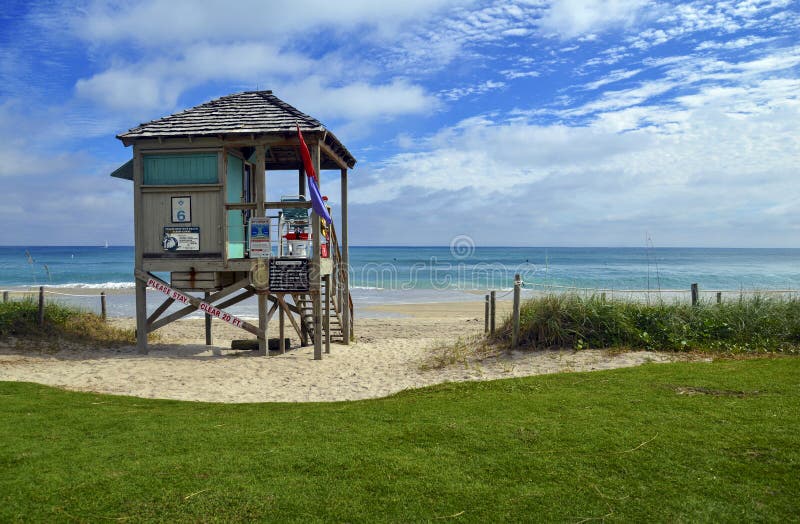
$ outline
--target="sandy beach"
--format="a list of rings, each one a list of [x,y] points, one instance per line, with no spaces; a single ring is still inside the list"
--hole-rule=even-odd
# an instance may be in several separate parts
[[[342,401],[383,397],[403,390],[452,381],[486,380],[562,372],[599,370],[640,365],[647,362],[667,362],[687,358],[673,353],[640,352],[614,353],[601,350],[567,351],[534,351],[506,353],[479,361],[462,362],[436,369],[424,368],[436,346],[481,333],[483,329],[483,302],[463,302],[458,303],[385,305],[374,308],[400,317],[356,319],[356,341],[350,345],[334,344],[322,361],[313,361],[313,347],[293,349],[285,354],[266,357],[229,349],[231,339],[247,338],[247,333],[217,321],[213,325],[213,346],[204,345],[203,319],[184,319],[159,330],[160,341],[151,344],[149,355],[138,355],[133,347],[111,349],[56,346],[56,351],[48,354],[23,352],[12,343],[0,344],[0,380],[33,382],[75,390],[153,398],[229,403]],[[109,320],[120,327],[133,327],[133,319]],[[277,337],[277,323],[270,323],[270,334]],[[295,348],[298,342],[292,332],[292,343]]]

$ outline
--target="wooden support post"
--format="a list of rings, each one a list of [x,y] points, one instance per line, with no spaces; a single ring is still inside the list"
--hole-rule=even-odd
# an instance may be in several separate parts
[[[496,291],[490,291],[490,335],[494,336],[495,332],[496,322]]]
[[[515,278],[513,294],[513,313],[512,336],[512,347],[517,347],[519,343],[520,323],[520,310],[521,288],[521,282],[520,275],[516,273]]]
[[[44,287],[40,285],[39,290],[38,313],[38,323],[39,327],[43,327],[44,325],[45,301],[44,294]]]
[[[9,293],[8,291],[4,291],[3,294],[3,302],[5,303],[9,301]]]
[[[135,250],[135,271],[143,271],[143,260],[144,240],[142,192],[143,180],[143,164],[141,152],[138,145],[134,144],[133,159],[134,189],[134,228]],[[137,350],[138,354],[147,354],[148,350],[147,343],[148,324],[146,302],[147,304],[147,283],[136,277],[135,282],[136,318],[136,330]]]
[[[603,292],[601,294],[601,300],[602,302],[606,302],[606,294],[607,293]]]
[[[298,195],[305,197],[306,193],[306,177],[304,169],[302,166],[299,170],[298,185]]]
[[[267,316],[268,312],[267,310],[268,302],[267,295],[259,293],[258,298],[259,330],[264,332],[263,338],[259,337],[259,347],[258,354],[264,356],[268,355],[268,340],[267,329],[268,321]]]
[[[305,324],[302,319],[302,312],[301,314],[301,347],[305,347],[309,345],[309,339],[308,335],[309,335],[307,328],[306,330]]]
[[[212,318],[207,312],[204,316],[205,328],[205,344],[208,346],[212,345],[212,327],[211,322]],[[209,298],[210,294],[209,292],[204,292],[204,300],[209,303]]]
[[[485,312],[484,327],[484,333],[487,334],[489,333],[489,328],[490,306],[490,297],[487,293],[485,296],[485,309],[484,314]]]
[[[345,346],[349,345],[352,331],[352,319],[350,315],[349,269],[349,237],[348,214],[348,186],[347,169],[342,169],[340,185],[341,191],[341,250],[341,262],[342,266],[341,277],[342,297],[340,304],[342,323],[342,333]]]
[[[107,321],[107,313],[106,296],[105,292],[101,292],[100,294],[101,310],[101,316],[103,321]]]
[[[312,225],[312,259],[310,275],[311,279],[310,285],[313,308],[313,314],[314,360],[321,360],[323,352],[322,343],[322,322],[321,299],[321,285],[320,272],[321,254],[320,250],[321,240],[321,227],[320,218],[317,213],[312,211],[311,217]],[[314,143],[311,148],[312,163],[318,175],[317,180],[322,179],[319,172],[320,160],[320,149],[318,143]],[[314,183],[314,181],[309,181],[309,183]]]
[[[694,306],[698,305],[699,301],[699,291],[698,284],[696,283],[692,283],[691,286],[691,302],[692,306]]]
[[[281,354],[285,354],[286,350],[285,335],[285,317],[284,304],[281,296],[276,294],[276,298],[280,306],[279,311],[279,350]]]
[[[716,300],[717,304],[721,304],[722,300],[722,294],[721,292],[717,292],[716,295]]]
[[[266,153],[264,144],[256,144],[254,167],[254,184],[256,208],[256,217],[265,217],[266,183]],[[258,354],[265,356],[268,354],[268,294],[258,294],[259,330],[263,332],[263,338],[259,337],[259,347]]]
[[[146,311],[146,284],[138,279],[135,282],[136,308],[136,328],[137,352],[141,354],[147,354],[148,350],[147,345],[147,335],[148,331]]]
[[[331,274],[325,275],[325,305],[324,320],[325,342],[325,353],[330,354],[330,318],[331,296],[330,297],[331,289]]]

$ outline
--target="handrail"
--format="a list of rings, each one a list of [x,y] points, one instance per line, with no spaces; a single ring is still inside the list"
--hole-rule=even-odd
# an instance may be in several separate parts
[[[330,243],[334,245],[334,249],[329,248],[334,258],[334,265],[337,269],[339,274],[336,277],[336,288],[338,289],[345,280],[343,277],[344,272],[348,271],[348,268],[342,266],[341,261],[341,252],[335,228],[333,223],[329,224],[330,232]],[[352,326],[354,310],[352,296],[349,291],[349,289],[345,289],[347,296],[350,324]],[[343,306],[339,303],[339,310],[340,312]]]

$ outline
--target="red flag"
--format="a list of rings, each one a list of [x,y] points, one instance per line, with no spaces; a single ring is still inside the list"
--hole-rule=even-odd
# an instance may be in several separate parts
[[[327,211],[325,204],[319,190],[318,180],[312,163],[310,153],[304,140],[298,124],[297,128],[300,145],[301,154],[306,173],[309,179],[309,190],[313,209],[315,213],[328,223],[332,223],[332,219]]]
[[[297,126],[297,131],[300,144],[300,150],[302,158],[305,171],[308,177],[313,180],[316,180],[316,174],[313,165],[309,150],[301,132],[298,123]]]

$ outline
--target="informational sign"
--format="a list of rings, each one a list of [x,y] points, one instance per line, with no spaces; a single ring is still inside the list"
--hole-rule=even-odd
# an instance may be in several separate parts
[[[146,285],[160,292],[173,299],[180,304],[191,305],[211,316],[219,319],[236,327],[243,327],[244,321],[233,315],[217,308],[201,300],[185,295],[179,291],[174,289],[162,282],[150,277]]]
[[[249,223],[249,253],[251,258],[266,258],[271,255],[270,232],[270,217],[251,217]]]
[[[309,262],[307,258],[295,257],[281,257],[279,258],[271,258],[269,264],[269,288],[270,292],[309,292]]]
[[[196,226],[164,226],[163,231],[162,246],[165,251],[177,252],[178,251],[200,251],[200,228]]]
[[[191,222],[191,196],[179,196],[177,197],[171,197],[171,205],[172,223],[184,223]]]

